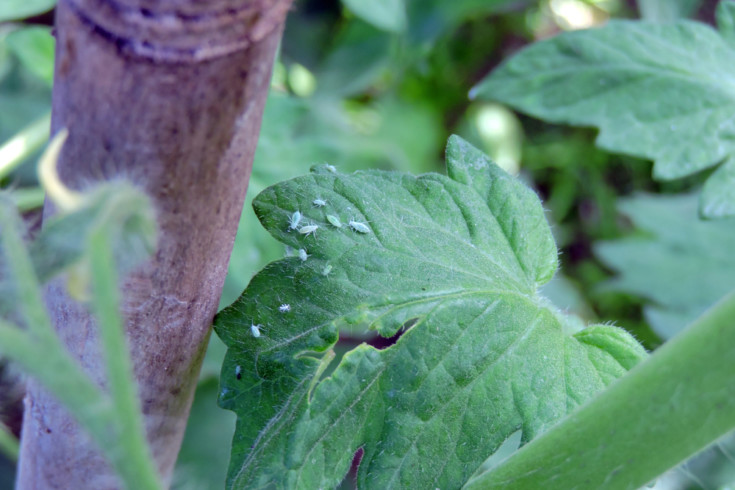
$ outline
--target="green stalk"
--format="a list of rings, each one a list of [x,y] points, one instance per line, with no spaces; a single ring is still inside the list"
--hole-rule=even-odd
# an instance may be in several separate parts
[[[40,149],[48,140],[50,132],[50,121],[51,117],[49,113],[38,119],[23,129],[3,144],[0,148],[0,180],[6,177],[22,163],[27,158],[36,151]]]
[[[129,488],[157,490],[161,488],[157,472],[145,436],[144,429],[122,317],[119,308],[118,278],[109,237],[108,227],[102,224],[91,235],[88,247],[91,264],[93,287],[93,306],[99,329],[107,370],[110,391],[117,414],[117,419],[122,427],[117,449],[117,460],[121,463],[116,466],[124,478]]]
[[[661,348],[604,392],[544,434],[531,442],[496,467],[473,478],[465,485],[465,489],[521,489],[540,488],[545,490],[585,488],[632,489],[640,487],[708,445],[735,427],[735,293],[731,293],[697,320],[690,327]]]

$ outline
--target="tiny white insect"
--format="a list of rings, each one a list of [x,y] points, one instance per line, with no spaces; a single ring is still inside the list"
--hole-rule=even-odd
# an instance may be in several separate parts
[[[318,207],[322,207],[326,205],[327,204],[326,200],[319,198],[317,198],[312,201],[313,206]]]
[[[337,228],[341,228],[342,224],[338,217],[337,217],[333,215],[326,215],[326,218],[329,223],[333,226]]]
[[[332,270],[333,269],[332,265],[328,264],[323,268],[323,269],[321,274],[324,276],[328,276]]]
[[[262,325],[257,325],[251,324],[251,333],[253,336],[253,337],[257,338],[261,336],[260,328],[262,328]]]
[[[290,311],[291,309],[291,308],[290,304],[281,304],[278,309],[279,309],[280,312],[285,313]]]
[[[371,231],[369,227],[365,224],[361,222],[353,220],[349,220],[349,227],[353,230],[360,233],[365,234],[370,233]]]
[[[237,365],[235,369],[235,373],[236,377],[238,380],[241,379],[241,372],[242,370],[240,365]]]
[[[332,165],[328,164],[326,164],[325,167],[329,172],[333,173],[337,173],[336,167]]]
[[[299,233],[303,235],[308,236],[316,233],[316,232],[319,227],[318,225],[306,225],[299,228]]]
[[[300,211],[296,210],[292,215],[289,220],[289,230],[293,230],[298,228],[302,218]]]
[[[299,258],[303,261],[306,261],[309,256],[309,255],[305,249],[299,249],[298,254]]]

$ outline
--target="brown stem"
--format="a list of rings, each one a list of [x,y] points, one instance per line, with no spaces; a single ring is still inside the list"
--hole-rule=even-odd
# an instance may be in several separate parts
[[[158,249],[152,261],[125,281],[123,310],[149,441],[163,481],[169,482],[181,442],[211,324],[216,311],[246,191],[274,57],[291,0],[61,0],[57,12],[57,41],[52,130],[68,127],[70,134],[59,161],[60,178],[70,187],[81,189],[93,181],[124,176],[144,188],[154,199],[160,228]],[[120,488],[120,483],[91,442],[55,400],[32,381],[28,389],[17,487],[21,489],[75,488]],[[47,289],[48,304],[61,338],[95,380],[105,385],[96,332],[87,310],[67,297],[58,282]],[[53,212],[47,204],[46,215]]]

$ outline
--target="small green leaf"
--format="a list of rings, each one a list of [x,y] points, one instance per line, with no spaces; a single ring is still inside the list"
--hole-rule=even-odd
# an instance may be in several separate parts
[[[406,25],[406,9],[404,0],[373,0],[369,1],[355,0],[342,0],[343,4],[358,17],[380,29],[388,31],[399,32],[405,29]]]
[[[214,327],[228,347],[221,378],[220,405],[238,413],[228,480],[230,488],[329,488],[339,484],[359,447],[365,450],[358,475],[359,488],[457,488],[512,434],[521,429],[524,444],[594,395],[646,355],[631,336],[614,327],[595,326],[581,331],[537,294],[537,288],[556,271],[557,253],[538,198],[517,179],[511,178],[463,140],[453,136],[447,148],[448,177],[430,173],[417,177],[402,173],[373,171],[339,174],[322,165],[310,174],[269,187],[254,200],[255,212],[270,234],[293,249],[309,252],[305,261],[295,255],[269,265],[254,277],[241,298],[217,316]],[[332,374],[321,380],[340,327],[362,323],[386,337],[407,329],[394,346],[381,351],[364,344],[347,353]],[[289,219],[297,209],[308,226],[320,226],[315,237],[289,231]],[[367,234],[328,225],[327,214],[365,225]],[[322,208],[311,205],[316,196],[327,202]],[[252,325],[258,326],[260,336],[253,336]]]
[[[652,302],[645,309],[646,318],[658,335],[665,339],[671,338],[718,300],[735,288],[735,236],[733,232],[734,218],[712,221],[700,221],[696,215],[697,201],[695,196],[664,196],[640,195],[621,202],[619,207],[642,233],[618,240],[598,244],[595,249],[597,255],[607,265],[619,273],[618,277],[609,282],[605,288],[624,291],[641,296]]]
[[[635,21],[612,21],[603,27],[582,31],[569,32],[532,45],[504,63],[473,90],[472,95],[501,101],[533,116],[556,122],[600,127],[598,145],[608,150],[626,153],[655,160],[654,176],[659,179],[677,179],[715,165],[735,152],[735,124],[732,115],[735,110],[735,51],[723,36],[705,24],[687,21],[668,24],[658,24]]]
[[[55,40],[51,34],[50,28],[34,26],[35,27],[26,27],[12,32],[7,36],[5,40],[9,48],[20,60],[29,71],[50,85],[53,83],[54,59]]]
[[[57,4],[56,0],[4,0],[0,5],[0,22],[19,20],[46,12],[52,9]]]

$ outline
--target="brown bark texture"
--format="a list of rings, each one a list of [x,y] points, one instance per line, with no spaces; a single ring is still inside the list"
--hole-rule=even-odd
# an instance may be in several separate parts
[[[57,8],[56,29],[57,39],[52,132],[68,127],[70,134],[58,163],[60,176],[67,185],[78,190],[97,180],[127,177],[147,191],[155,203],[159,228],[159,245],[153,258],[123,282],[123,311],[149,443],[162,479],[168,485],[180,446],[212,320],[216,312],[248,182],[275,53],[290,0],[61,0]],[[17,489],[114,489],[122,485],[91,441],[57,401],[32,381],[26,398]],[[104,387],[104,372],[95,324],[85,308],[67,297],[60,283],[52,283],[47,290],[47,303],[61,338],[91,376]],[[47,204],[45,215],[54,212]]]

